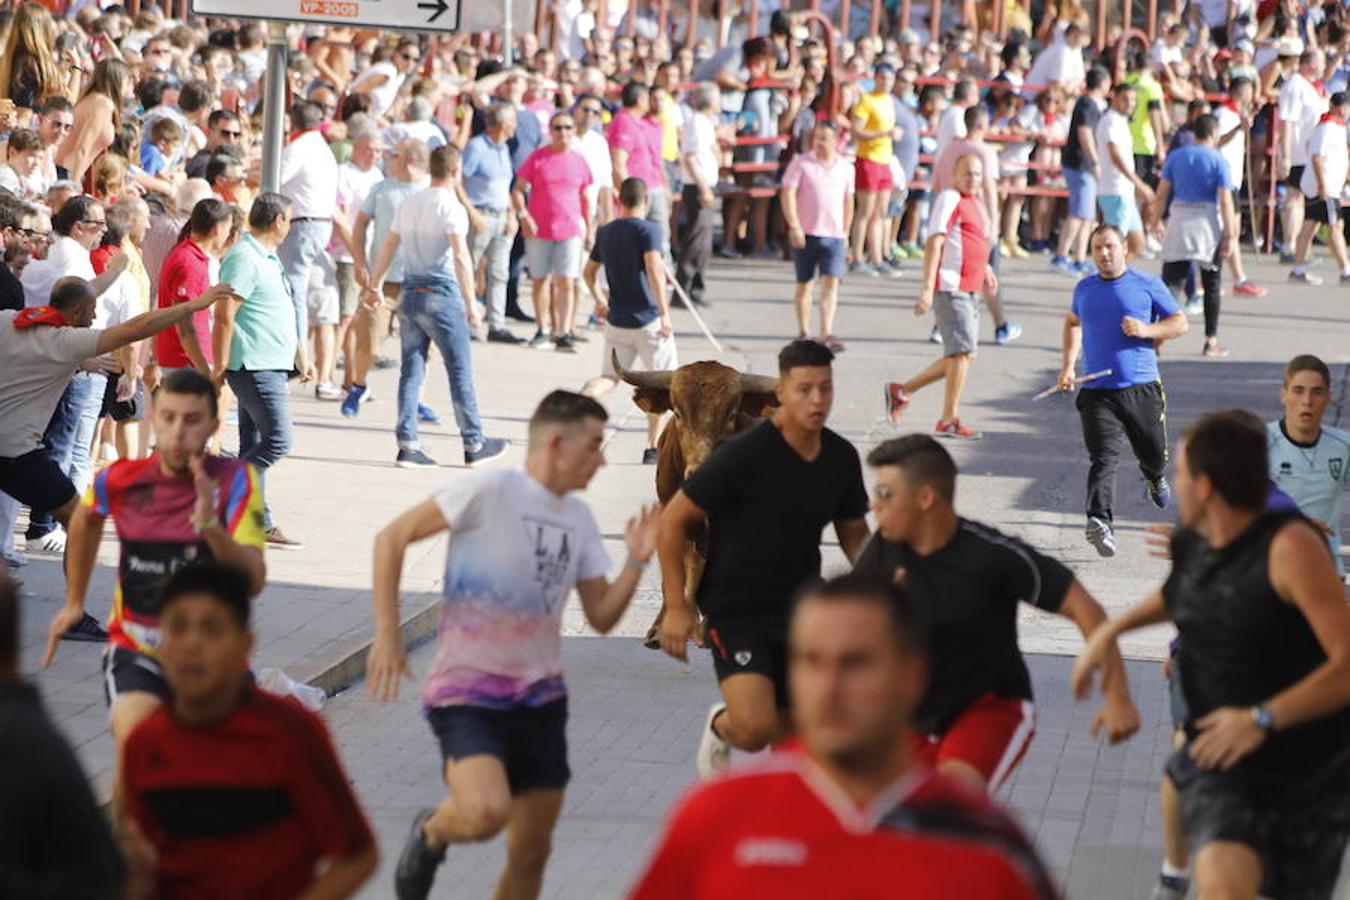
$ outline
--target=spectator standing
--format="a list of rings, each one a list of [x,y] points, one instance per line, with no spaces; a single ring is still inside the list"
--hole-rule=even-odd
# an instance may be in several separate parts
[[[396,466],[409,468],[436,467],[436,461],[422,451],[418,436],[418,399],[425,377],[428,350],[434,341],[446,367],[455,417],[462,439],[465,465],[471,467],[489,462],[505,454],[506,441],[483,435],[476,399],[471,356],[471,332],[480,325],[475,307],[466,298],[463,286],[475,283],[467,243],[468,215],[454,193],[460,170],[460,151],[452,145],[445,145],[430,154],[430,186],[408,197],[400,207],[376,259],[364,302],[379,302],[381,286],[395,251],[403,248],[405,269],[398,311],[402,356],[399,382]]]
[[[1129,126],[1131,134],[1135,173],[1152,188],[1157,188],[1166,154],[1166,137],[1171,125],[1166,105],[1169,101],[1151,70],[1147,51],[1137,49],[1130,54],[1128,72],[1121,82],[1135,87],[1136,103],[1130,114]]]
[[[65,96],[50,96],[43,101],[42,107],[37,116],[35,128],[46,146],[42,168],[42,174],[49,184],[68,179],[69,175],[65,168],[56,164],[55,159],[56,152],[65,137],[73,129],[74,121],[73,105]]]
[[[593,217],[586,191],[591,182],[589,167],[584,158],[570,146],[576,125],[566,113],[555,113],[550,122],[551,143],[533,152],[517,170],[513,201],[526,242],[527,266],[531,275],[538,328],[530,344],[532,348],[576,352],[572,336],[573,318],[571,283],[580,275],[583,235],[589,237],[593,232]],[[544,331],[551,310],[552,336]]]
[[[1106,69],[1095,66],[1087,73],[1085,81],[1086,93],[1078,98],[1073,107],[1067,138],[1061,152],[1061,163],[1069,196],[1067,217],[1061,229],[1058,250],[1050,264],[1066,274],[1079,275],[1091,273],[1091,264],[1088,260],[1088,238],[1096,219],[1097,196],[1102,168],[1099,145],[1096,140],[1096,130],[1106,106],[1106,99],[1110,90],[1110,76]]]
[[[213,283],[213,262],[217,270],[230,238],[233,222],[231,207],[219,200],[207,197],[196,204],[185,226],[187,234],[168,254],[161,269],[157,289],[157,307],[166,308],[195,299]],[[162,333],[156,338],[155,355],[164,376],[178,369],[192,368],[209,378],[215,370],[210,312],[202,309],[190,320]]]
[[[96,64],[89,84],[73,111],[72,130],[66,134],[57,148],[54,159],[57,166],[66,170],[69,179],[81,185],[93,161],[111,146],[122,121],[124,106],[134,99],[135,78],[126,63],[114,56],[106,56]]]
[[[513,175],[509,145],[517,127],[517,111],[507,103],[495,102],[484,112],[486,130],[467,141],[462,158],[463,186],[469,202],[483,223],[468,236],[472,271],[484,270],[486,294],[482,301],[487,312],[487,341],[514,345],[525,342],[506,327],[506,296],[511,248],[518,226],[511,200],[511,183]]]
[[[52,15],[48,8],[35,1],[15,5],[12,20],[8,25],[0,54],[0,95],[9,99],[20,109],[38,111],[45,99],[51,96],[61,96],[70,99],[78,94],[83,73],[73,49],[59,54],[55,47],[57,31]]]
[[[1311,131],[1305,144],[1306,162],[1301,176],[1299,192],[1306,199],[1303,221],[1297,236],[1294,265],[1288,277],[1291,282],[1310,285],[1321,284],[1320,278],[1307,272],[1306,261],[1313,237],[1320,225],[1326,224],[1328,235],[1327,242],[1338,266],[1340,285],[1350,284],[1350,268],[1341,221],[1342,198],[1350,165],[1347,155],[1346,117],[1350,110],[1350,92],[1343,91],[1331,96],[1329,111]]]
[[[375,117],[388,121],[403,84],[421,60],[421,51],[417,40],[409,37],[400,41],[391,54],[375,61],[351,82],[348,88],[348,93],[363,94],[371,98],[371,112]]]
[[[839,285],[844,273],[849,229],[854,210],[853,186],[848,164],[838,153],[839,137],[835,123],[827,119],[816,124],[811,136],[811,152],[797,155],[790,161],[782,178],[781,203],[789,241],[793,248],[796,282],[794,302],[800,339],[808,339],[813,288],[819,272],[820,288],[820,341],[837,354],[846,347],[833,333]]]
[[[695,305],[707,305],[704,275],[711,254],[716,220],[716,186],[719,180],[720,154],[716,131],[721,103],[720,90],[715,82],[700,82],[693,88],[688,101],[691,113],[680,130],[680,156],[683,181],[681,212],[683,223],[679,237],[676,274],[677,283]]]
[[[361,286],[355,276],[355,256],[351,248],[355,240],[352,229],[364,201],[374,187],[384,178],[377,164],[382,156],[383,140],[374,130],[364,129],[353,135],[350,159],[339,166],[337,204],[333,226],[333,238],[328,249],[334,260],[339,300],[339,320],[335,346],[344,354],[343,392],[350,392],[354,379],[356,334],[353,325],[360,303]],[[331,367],[328,373],[319,372],[320,381],[334,382],[335,372]]]
[[[1240,75],[1229,82],[1229,98],[1214,108],[1218,136],[1217,148],[1227,162],[1234,186],[1233,201],[1235,210],[1242,210],[1241,192],[1245,181],[1248,143],[1254,109],[1255,83],[1249,78]],[[1228,260],[1234,278],[1233,291],[1234,295],[1264,297],[1267,289],[1248,280],[1242,260],[1240,240],[1234,240],[1232,253]]]
[[[232,148],[237,149],[243,137],[242,128],[238,114],[228,109],[213,110],[208,118],[207,139],[204,148],[196,153],[187,160],[184,170],[189,178],[205,178],[207,164],[214,155]]]
[[[1130,128],[1130,119],[1136,107],[1136,90],[1133,84],[1122,82],[1113,87],[1109,108],[1097,125],[1096,142],[1101,168],[1098,199],[1102,222],[1116,228],[1127,240],[1127,248],[1132,258],[1145,250],[1144,227],[1136,194],[1148,205],[1154,200],[1153,188],[1136,171],[1132,151],[1134,140]]]
[[[1277,103],[1279,123],[1278,140],[1279,176],[1284,179],[1285,195],[1282,219],[1284,246],[1281,250],[1281,263],[1295,263],[1295,242],[1301,233],[1305,213],[1303,187],[1303,176],[1307,166],[1309,137],[1327,109],[1327,96],[1324,88],[1319,87],[1325,64],[1325,57],[1319,49],[1310,49],[1301,53],[1298,62],[1298,70],[1287,77],[1280,88]]]
[[[622,107],[610,123],[607,132],[613,162],[613,185],[616,190],[629,176],[640,178],[648,187],[647,219],[657,227],[665,256],[669,254],[669,230],[670,208],[661,153],[662,135],[659,119],[652,116],[650,90],[646,84],[630,80],[622,90]]]
[[[891,165],[896,127],[894,106],[890,95],[895,83],[894,67],[884,61],[874,68],[873,89],[862,97],[850,112],[853,139],[857,142],[855,169],[856,204],[852,227],[852,272],[899,275],[899,269],[887,259],[884,224],[890,192],[894,186]]]
[[[231,248],[220,265],[220,280],[236,292],[216,309],[212,335],[213,381],[227,383],[237,398],[239,425],[239,458],[252,464],[258,471],[264,494],[264,530],[268,546],[277,549],[302,550],[303,543],[286,535],[275,522],[271,506],[266,501],[265,479],[268,471],[289,454],[293,442],[287,387],[292,371],[298,367],[303,384],[313,380],[313,367],[297,366],[301,355],[295,330],[295,312],[278,252],[290,229],[291,201],[278,193],[262,193],[254,202],[248,214],[248,231]]]
[[[571,110],[576,125],[577,135],[576,149],[587,160],[593,181],[588,190],[597,228],[602,226],[614,217],[614,196],[617,190],[614,178],[612,151],[605,133],[603,118],[605,111],[601,100],[594,94],[581,94]]]
[[[954,85],[951,104],[939,115],[935,138],[936,142],[934,156],[941,154],[951,143],[967,136],[968,132],[965,122],[965,111],[979,103],[979,86],[973,79],[963,78]],[[997,178],[997,172],[993,172],[992,177]]]

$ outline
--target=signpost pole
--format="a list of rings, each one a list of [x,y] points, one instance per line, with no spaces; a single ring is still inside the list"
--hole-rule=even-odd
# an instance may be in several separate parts
[[[506,67],[511,67],[513,62],[513,0],[504,0],[503,60]]]
[[[269,31],[266,74],[263,107],[264,122],[261,182],[263,191],[276,192],[279,188],[280,160],[285,130],[285,101],[287,90],[287,51],[286,24],[277,22],[269,22]]]

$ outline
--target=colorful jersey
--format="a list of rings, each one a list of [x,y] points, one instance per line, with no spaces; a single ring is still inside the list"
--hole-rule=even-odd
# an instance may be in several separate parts
[[[159,617],[162,585],[176,568],[188,562],[211,557],[209,546],[189,521],[197,499],[193,479],[163,474],[157,453],[146,459],[116,461],[96,474],[82,502],[101,519],[112,515],[120,543],[118,580],[108,627],[110,644],[154,656],[159,642]],[[205,459],[206,472],[217,483],[221,524],[236,542],[262,550],[264,544],[262,495],[256,471],[245,462],[207,455]]]
[[[1296,443],[1285,431],[1283,420],[1277,420],[1267,424],[1270,475],[1275,484],[1297,503],[1298,507],[1307,517],[1326,524],[1332,531],[1328,541],[1339,572],[1344,573],[1344,564],[1340,557],[1342,506],[1346,485],[1350,483],[1350,433],[1339,429],[1323,426],[1317,441],[1311,445]]]
[[[799,751],[788,751],[695,789],[677,808],[651,864],[631,895],[632,900],[697,900],[732,897],[813,898],[905,898],[909,900],[1049,900],[1058,895],[1036,853],[1013,821],[991,802],[926,769],[912,770],[862,810],[813,762]]]
[[[934,201],[930,215],[930,234],[943,234],[946,239],[942,247],[938,272],[934,287],[941,291],[973,292],[982,289],[989,260],[989,217],[982,199],[974,195],[963,195],[952,188],[941,192]]]

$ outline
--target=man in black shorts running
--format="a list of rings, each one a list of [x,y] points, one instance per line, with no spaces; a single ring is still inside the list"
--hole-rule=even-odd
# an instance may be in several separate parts
[[[1017,614],[1020,601],[1069,619],[1087,636],[1106,621],[1106,614],[1068,568],[1019,541],[985,525],[962,518],[953,508],[957,468],[949,453],[933,437],[915,434],[886,441],[870,452],[867,462],[877,470],[872,505],[878,530],[857,561],[856,574],[906,585],[928,626],[929,673],[927,690],[913,717],[914,756],[977,790],[995,792],[1020,761],[1036,731],[1030,678],[1017,641]],[[1131,700],[1119,653],[1109,658],[1104,707],[1091,724],[1094,736],[1103,728],[1111,744],[1123,740],[1139,729],[1139,715]]]
[[[1131,630],[1171,620],[1181,636],[1174,670],[1187,705],[1186,742],[1167,762],[1167,776],[1180,792],[1186,836],[1194,854],[1194,876],[1201,897],[1253,898],[1258,895],[1303,900],[1332,897],[1350,830],[1350,612],[1322,534],[1297,510],[1268,510],[1267,434],[1260,420],[1243,410],[1207,414],[1190,428],[1178,447],[1175,480],[1181,527],[1171,536],[1172,571],[1159,591],[1094,634],[1074,670],[1073,687],[1080,696],[1090,687],[1093,674],[1113,653],[1116,637]]]
[[[867,499],[857,452],[846,440],[824,426],[833,402],[832,351],[816,341],[796,340],[780,351],[777,395],[780,405],[772,417],[719,445],[676,493],[663,513],[658,546],[663,586],[662,650],[684,662],[695,623],[685,600],[685,542],[706,522],[709,528],[707,565],[697,590],[697,604],[704,614],[723,701],[711,707],[697,757],[698,772],[705,777],[726,766],[732,746],[751,753],[783,738],[792,730],[787,712],[786,671],[787,615],[791,599],[802,586],[820,577],[820,541],[823,528],[832,522],[846,556],[853,562],[868,538]]]

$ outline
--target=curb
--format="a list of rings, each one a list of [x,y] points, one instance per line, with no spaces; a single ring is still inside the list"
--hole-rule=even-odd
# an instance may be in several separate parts
[[[344,656],[323,668],[319,672],[304,680],[304,684],[321,689],[327,698],[333,697],[365,678],[366,661],[374,638],[364,641]],[[442,602],[437,600],[403,620],[399,627],[400,640],[405,651],[410,652],[418,646],[434,637],[436,633]]]

